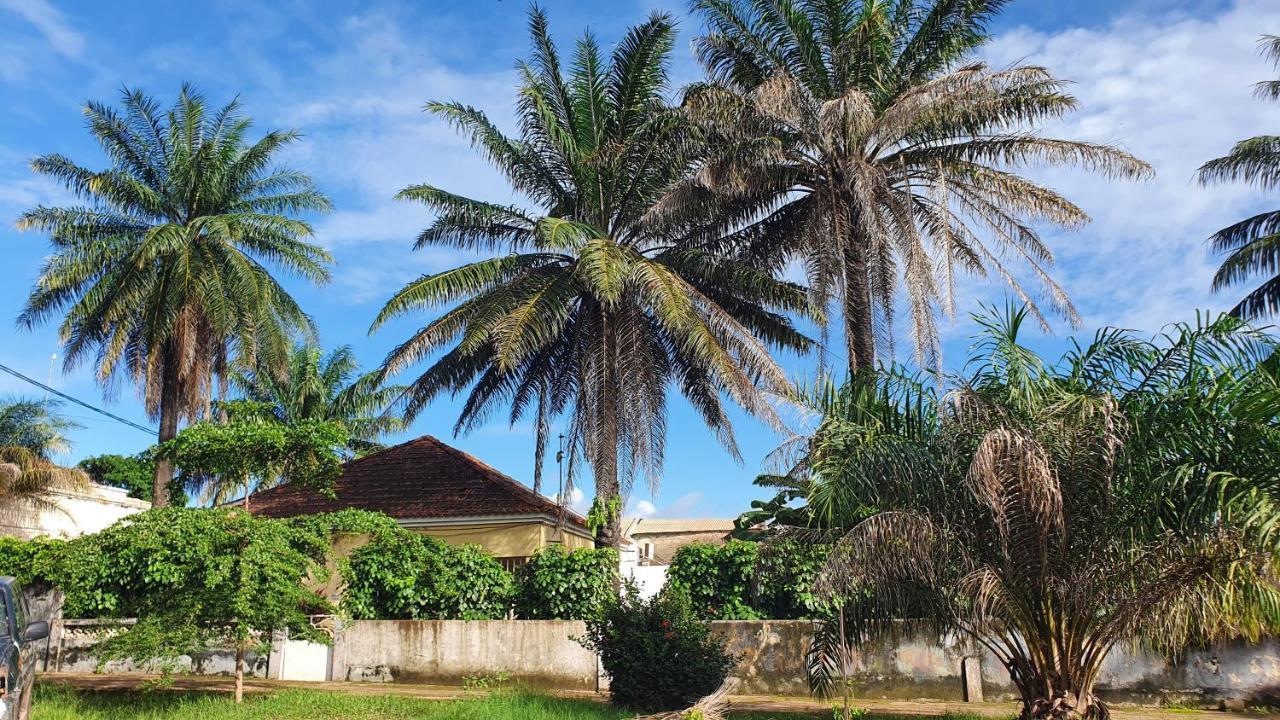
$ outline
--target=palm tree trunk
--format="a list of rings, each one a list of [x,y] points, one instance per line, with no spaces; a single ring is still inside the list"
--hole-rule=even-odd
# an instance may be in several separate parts
[[[597,546],[618,549],[621,544],[621,512],[614,513],[610,511],[614,498],[620,499],[620,486],[618,476],[618,447],[619,425],[618,390],[619,375],[616,330],[609,313],[603,313],[604,374],[597,406],[597,431],[606,436],[599,444],[593,464],[597,497],[605,510],[607,520],[597,539]]]
[[[178,365],[176,354],[171,348],[167,348],[165,353],[159,413],[159,425],[158,442],[163,443],[174,438],[177,434],[179,414],[179,388]],[[156,461],[153,485],[153,507],[166,507],[169,503],[169,487],[175,471],[171,460],[161,458]]]
[[[871,298],[865,251],[855,238],[850,240],[845,250],[844,316],[845,329],[850,375],[875,367],[874,333]]]

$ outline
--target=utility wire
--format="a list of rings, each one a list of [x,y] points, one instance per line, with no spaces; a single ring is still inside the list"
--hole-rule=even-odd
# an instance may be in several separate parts
[[[123,424],[151,435],[157,435],[155,430],[131,421],[89,404],[46,385],[0,363],[0,370],[68,401]]]

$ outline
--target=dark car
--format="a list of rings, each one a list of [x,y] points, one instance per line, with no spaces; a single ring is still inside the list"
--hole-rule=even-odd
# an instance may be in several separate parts
[[[0,577],[0,720],[27,720],[30,713],[33,686],[36,672],[38,642],[49,635],[49,626],[46,621],[26,622],[25,601],[14,577]]]

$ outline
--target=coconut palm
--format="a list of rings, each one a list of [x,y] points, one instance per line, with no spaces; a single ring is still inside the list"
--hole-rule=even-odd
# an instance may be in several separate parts
[[[1074,110],[1077,102],[1045,68],[1021,66],[998,70],[964,58],[986,38],[985,23],[1005,4],[998,0],[788,0],[775,2],[693,0],[708,29],[694,44],[710,80],[687,89],[686,105],[719,150],[656,209],[663,216],[697,215],[713,194],[754,205],[755,213],[728,216],[740,226],[724,239],[753,260],[780,273],[792,261],[801,262],[817,302],[839,305],[851,370],[874,367],[877,348],[891,348],[895,307],[900,297],[908,305],[918,361],[933,365],[938,354],[937,309],[952,313],[955,274],[994,275],[1006,283],[1045,322],[1033,295],[1043,296],[1052,310],[1074,322],[1078,317],[1066,293],[1049,274],[1054,256],[1037,229],[1045,224],[1075,229],[1089,220],[1085,212],[1058,193],[1014,172],[1027,164],[1077,165],[1113,178],[1147,175],[1149,167],[1130,155],[1105,145],[1042,137],[1036,127]],[[1018,278],[1025,272],[1035,279],[1029,288]]]
[[[174,106],[166,111],[139,90],[124,90],[121,111],[93,101],[85,106],[88,128],[110,159],[108,170],[91,170],[57,153],[34,159],[32,169],[59,182],[87,204],[79,206],[37,207],[22,214],[18,227],[48,232],[54,247],[18,321],[29,329],[58,316],[67,370],[92,356],[100,382],[109,385],[125,375],[138,385],[150,414],[159,421],[159,441],[173,439],[181,419],[193,420],[204,410],[214,375],[225,376],[232,361],[252,366],[257,356],[287,352],[292,332],[311,328],[309,319],[271,273],[271,265],[320,283],[328,278],[329,253],[306,241],[313,231],[298,215],[327,210],[331,205],[304,174],[276,165],[279,153],[299,137],[294,132],[269,132],[254,143],[247,140],[250,124],[235,100],[215,110],[194,90],[184,85]],[[173,464],[157,462],[154,494],[157,506],[165,504]]]
[[[41,508],[57,508],[50,496],[56,490],[81,486],[87,483],[87,476],[75,469],[61,467],[53,462],[53,456],[66,452],[71,448],[66,433],[80,427],[77,423],[58,414],[56,401],[19,398],[0,399],[0,508],[23,503]]]
[[[812,443],[817,461],[809,467],[844,493],[839,506],[864,508],[841,535],[816,585],[819,596],[842,607],[815,640],[809,663],[816,690],[825,690],[840,676],[860,639],[886,629],[889,618],[908,618],[967,636],[1005,666],[1022,697],[1022,717],[1106,717],[1109,713],[1094,688],[1108,652],[1132,640],[1172,654],[1190,645],[1238,637],[1253,640],[1280,629],[1280,591],[1272,581],[1280,553],[1274,513],[1280,490],[1280,379],[1275,341],[1227,317],[1176,327],[1156,341],[1139,340],[1125,331],[1107,330],[1051,367],[1018,341],[1029,311],[1017,308],[1003,317],[986,317],[969,376],[955,379],[945,398],[863,374],[855,382],[882,387],[854,393],[859,409],[826,421]],[[818,516],[835,494],[812,498]],[[920,420],[888,423],[866,422],[876,417]]]
[[[340,347],[325,355],[318,346],[296,345],[290,354],[282,371],[271,367],[263,367],[255,371],[238,373],[233,380],[247,400],[265,404],[267,410],[277,421],[290,425],[306,420],[338,422],[346,429],[349,437],[346,449],[350,456],[358,456],[380,449],[382,436],[404,429],[404,421],[393,413],[393,406],[406,388],[399,386],[385,386],[380,383],[377,371],[359,375],[359,366],[351,346]]]
[[[1213,252],[1227,254],[1213,280],[1213,291],[1219,291],[1246,283],[1259,276],[1263,283],[1249,292],[1231,311],[1233,315],[1245,318],[1256,318],[1274,315],[1280,307],[1280,209],[1260,213],[1218,231],[1210,239]],[[1268,192],[1280,185],[1280,136],[1258,136],[1238,142],[1227,155],[1204,164],[1198,171],[1198,180],[1205,185],[1227,182],[1246,182]],[[1260,43],[1264,55],[1280,69],[1280,36],[1264,36]],[[1280,80],[1259,82],[1255,87],[1256,97],[1280,101]]]
[[[582,37],[567,71],[550,37],[544,13],[531,11],[532,59],[520,65],[519,137],[505,137],[480,111],[457,103],[430,103],[426,109],[467,133],[476,147],[534,207],[532,211],[462,197],[426,184],[406,188],[399,198],[421,202],[437,212],[436,221],[419,236],[416,248],[440,245],[487,254],[481,260],[412,281],[390,300],[374,322],[374,329],[401,315],[441,304],[452,306],[390,353],[382,369],[394,373],[445,347],[449,348],[409,386],[406,415],[411,418],[440,393],[469,391],[455,430],[464,432],[486,421],[499,405],[509,405],[511,423],[530,415],[536,429],[535,488],[553,419],[567,415],[568,483],[580,461],[590,463],[601,508],[616,507],[637,474],[655,483],[663,452],[668,385],[674,383],[731,452],[737,453],[722,395],[764,418],[773,417],[763,391],[783,389],[787,381],[767,347],[806,348],[807,342],[783,313],[807,311],[803,289],[689,239],[702,219],[649,226],[644,217],[652,202],[688,170],[701,147],[680,111],[665,104],[674,28],[668,16],[658,14],[630,30],[607,60],[592,35]],[[600,535],[603,543],[617,544],[620,518],[613,511]]]

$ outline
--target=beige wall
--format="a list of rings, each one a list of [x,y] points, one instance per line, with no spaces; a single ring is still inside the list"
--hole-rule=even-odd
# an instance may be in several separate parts
[[[437,527],[414,528],[414,530],[440,539],[452,545],[475,544],[496,558],[530,557],[539,550],[560,541],[567,550],[594,546],[593,540],[568,530],[561,530],[553,525],[539,522],[525,521],[516,523],[499,523]]]
[[[57,490],[50,498],[56,507],[37,509],[28,504],[17,503],[0,506],[0,534],[25,538],[44,536],[56,538],[71,538],[100,531],[130,515],[150,509],[151,503],[128,497],[127,491],[91,483],[85,490]]]

